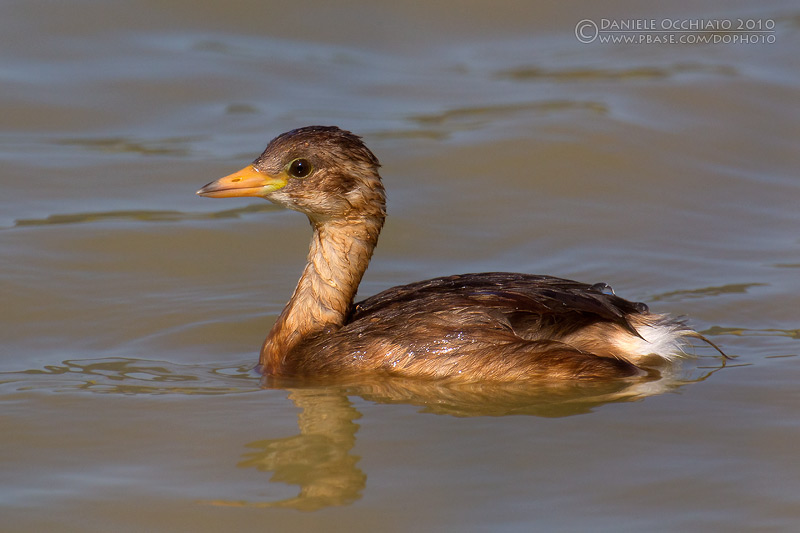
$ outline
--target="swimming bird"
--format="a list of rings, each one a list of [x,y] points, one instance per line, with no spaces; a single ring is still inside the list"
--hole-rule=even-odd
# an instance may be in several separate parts
[[[284,133],[272,140],[262,154],[244,169],[207,184],[196,193],[205,197],[259,197],[306,215],[313,229],[307,264],[289,301],[268,334],[260,352],[259,367],[264,374],[277,377],[338,378],[366,375],[396,376],[471,382],[541,382],[610,379],[646,375],[655,363],[669,362],[683,355],[687,339],[696,338],[716,346],[677,318],[649,312],[647,305],[617,297],[606,283],[588,284],[550,276],[499,272],[464,274],[436,278],[391,288],[355,304],[353,299],[370,260],[386,216],[386,195],[379,172],[380,162],[356,134],[331,126],[308,126]]]

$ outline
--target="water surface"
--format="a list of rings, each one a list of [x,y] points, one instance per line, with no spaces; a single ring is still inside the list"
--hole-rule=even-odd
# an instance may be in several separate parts
[[[115,531],[252,530],[602,530],[791,531],[800,519],[800,475],[794,447],[799,438],[800,239],[798,7],[791,2],[678,4],[648,9],[635,2],[579,9],[556,3],[464,3],[459,10],[371,3],[334,4],[245,2],[223,5],[86,0],[62,5],[9,1],[0,25],[0,176],[4,191],[0,209],[0,399],[3,416],[1,505],[5,530]],[[260,343],[290,294],[305,258],[309,229],[302,216],[254,200],[209,201],[193,195],[200,186],[251,161],[275,134],[307,124],[335,124],[361,134],[382,162],[390,216],[359,294],[364,297],[394,285],[449,273],[501,270],[549,274],[612,285],[622,297],[649,302],[653,310],[689,316],[691,323],[735,358],[726,364],[708,348],[696,347],[697,358],[657,381],[576,387],[446,387],[389,380],[339,384],[265,383],[251,370]],[[775,20],[775,43],[688,45],[581,44],[573,33],[578,20],[639,18]]]

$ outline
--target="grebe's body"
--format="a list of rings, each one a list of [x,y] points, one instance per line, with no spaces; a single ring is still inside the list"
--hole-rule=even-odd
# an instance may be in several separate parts
[[[265,374],[279,376],[337,377],[372,374],[471,381],[533,381],[617,378],[644,374],[648,362],[670,360],[681,355],[687,336],[706,340],[679,320],[649,312],[646,305],[618,298],[606,284],[590,285],[553,277],[511,273],[469,274],[438,278],[389,289],[354,305],[353,299],[370,259],[385,218],[385,194],[378,171],[379,162],[357,136],[334,127],[313,126],[287,132],[274,139],[251,166],[204,186],[197,194],[211,197],[256,196],[307,214],[314,230],[307,264],[294,293],[264,342],[259,363]]]

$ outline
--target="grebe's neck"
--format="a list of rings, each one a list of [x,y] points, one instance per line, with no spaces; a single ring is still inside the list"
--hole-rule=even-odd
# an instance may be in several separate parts
[[[291,369],[291,351],[307,337],[327,330],[334,331],[343,326],[351,309],[356,292],[376,244],[384,220],[383,213],[379,216],[319,221],[311,220],[313,231],[307,264],[291,298],[269,333],[262,347],[259,365],[265,374],[279,375]]]

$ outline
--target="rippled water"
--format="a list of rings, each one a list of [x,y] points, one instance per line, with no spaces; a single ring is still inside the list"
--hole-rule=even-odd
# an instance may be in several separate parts
[[[677,4],[648,9],[635,2],[579,9],[555,3],[447,6],[245,2],[221,6],[124,0],[41,5],[13,0],[0,20],[0,175],[4,193],[0,208],[0,399],[3,415],[1,509],[4,531],[27,531],[408,530],[742,530],[793,531],[800,520],[800,469],[797,465],[800,304],[799,9],[793,2]],[[197,199],[196,188],[253,160],[271,137],[290,128],[312,124],[337,124],[360,134],[382,161],[390,217],[359,294],[363,297],[397,284],[450,273],[495,270],[543,273],[612,285],[618,294],[682,316],[735,358],[727,362],[698,345],[698,358],[654,381],[555,387],[447,386],[390,380],[329,384],[263,381],[251,370],[261,342],[292,290],[305,258],[309,228],[302,217],[261,201]],[[573,33],[578,20],[603,18],[774,20],[774,42],[759,44],[581,44]]]

